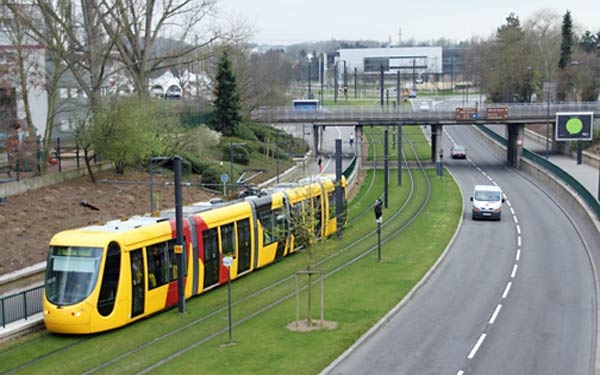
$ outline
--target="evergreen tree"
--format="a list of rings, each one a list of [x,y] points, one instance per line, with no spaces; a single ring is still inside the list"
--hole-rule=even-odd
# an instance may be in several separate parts
[[[573,28],[573,24],[570,11],[567,11],[563,17],[563,21],[561,31],[561,37],[560,58],[558,62],[559,73],[558,82],[556,90],[557,100],[562,101],[567,100],[567,92],[571,89],[572,81],[568,67],[570,64],[573,51],[574,41]]]
[[[558,67],[562,70],[566,68],[570,61],[571,56],[574,43],[573,28],[573,24],[571,16],[570,11],[567,11],[563,18],[562,28],[562,32],[561,51],[560,58],[558,63]]]
[[[531,83],[531,72],[527,70],[530,59],[530,51],[528,48],[526,34],[517,15],[510,13],[506,19],[506,23],[497,28],[495,40],[489,45],[491,58],[495,67],[494,74],[500,75],[501,79],[488,80],[486,84],[488,99],[494,102],[522,102],[527,101],[533,90]]]
[[[240,96],[237,87],[236,78],[232,70],[232,66],[227,52],[224,52],[218,64],[216,80],[217,82],[215,90],[214,112],[210,122],[211,127],[226,136],[231,136],[236,134],[236,126],[241,121],[240,108]]]

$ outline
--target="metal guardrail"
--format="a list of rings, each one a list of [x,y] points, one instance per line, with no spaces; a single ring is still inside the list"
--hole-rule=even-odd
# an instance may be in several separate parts
[[[508,108],[508,119],[492,119],[496,122],[515,122],[521,120],[547,120],[554,121],[557,112],[593,112],[596,117],[600,115],[600,102],[574,102],[570,103],[560,103],[512,104],[496,103],[479,106],[476,118],[469,120],[456,120],[456,110],[439,110],[414,111],[410,108],[404,107],[366,106],[333,106],[321,107],[316,110],[297,110],[292,107],[262,107],[252,112],[251,116],[253,120],[260,122],[360,122],[387,121],[409,121],[436,123],[441,122],[456,122],[467,123],[475,121],[491,121],[485,117],[486,109],[504,107]]]
[[[541,167],[574,190],[594,213],[599,220],[600,218],[600,202],[578,181],[565,171],[543,157],[526,149],[523,149],[522,156],[526,159]],[[507,140],[488,128],[482,125],[478,125],[478,128],[505,147],[507,144]]]
[[[27,319],[33,315],[42,312],[43,296],[44,285],[39,285],[39,286],[0,298],[0,326],[5,328],[7,324],[20,320]]]
[[[593,194],[578,181],[562,169],[539,155],[530,151],[523,149],[523,157],[529,160],[545,169],[560,180],[573,189],[586,204],[595,214],[596,218],[600,220],[600,203]]]
[[[352,174],[353,174],[356,167],[357,159],[356,155],[355,155],[347,166],[342,173],[344,177],[348,180]]]

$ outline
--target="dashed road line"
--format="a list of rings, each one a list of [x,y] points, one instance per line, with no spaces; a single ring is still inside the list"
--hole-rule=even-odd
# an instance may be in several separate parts
[[[478,340],[472,349],[468,356],[468,359],[473,359],[480,347],[484,341],[487,335],[486,333],[482,333]]]
[[[504,292],[502,296],[502,299],[506,299],[510,290],[512,286],[512,282],[509,281],[506,286]]]
[[[489,324],[494,324],[495,321],[499,314],[501,309],[502,309],[502,304],[498,304],[492,316],[489,321]]]

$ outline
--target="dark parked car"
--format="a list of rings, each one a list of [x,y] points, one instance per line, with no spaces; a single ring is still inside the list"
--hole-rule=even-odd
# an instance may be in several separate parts
[[[450,152],[452,160],[453,159],[465,159],[467,151],[465,147],[461,145],[456,145],[452,147]]]

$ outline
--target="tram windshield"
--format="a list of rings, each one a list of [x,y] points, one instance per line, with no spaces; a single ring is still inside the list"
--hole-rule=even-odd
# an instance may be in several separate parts
[[[80,302],[86,298],[92,291],[97,281],[101,260],[102,252],[102,248],[56,246],[51,246],[47,263],[45,279],[45,292],[47,300],[57,305],[68,305]]]

